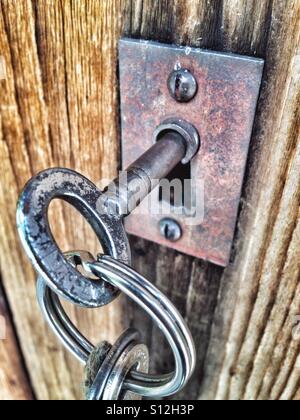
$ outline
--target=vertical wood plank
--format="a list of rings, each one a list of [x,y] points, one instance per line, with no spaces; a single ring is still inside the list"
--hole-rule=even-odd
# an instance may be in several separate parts
[[[151,13],[139,4],[139,8],[132,7],[130,15],[136,25],[130,24],[131,35],[149,37],[169,42],[184,42],[208,48],[215,46],[219,49],[244,54],[261,56],[266,59],[266,67],[264,85],[252,148],[252,156],[248,170],[249,180],[245,192],[242,218],[239,227],[239,240],[236,244],[237,255],[231,266],[224,274],[214,268],[166,250],[149,246],[141,241],[132,240],[136,245],[136,266],[157,281],[177,303],[188,320],[190,314],[185,308],[191,308],[191,316],[196,318],[197,327],[192,329],[196,340],[199,360],[195,378],[182,396],[192,398],[202,378],[200,398],[255,398],[259,381],[254,386],[251,374],[259,338],[267,325],[268,317],[278,290],[279,281],[284,275],[282,271],[287,259],[287,253],[297,218],[299,202],[298,198],[297,165],[294,156],[298,133],[297,119],[294,112],[298,109],[298,88],[295,84],[297,71],[290,69],[297,50],[299,31],[299,2],[260,1],[246,2],[237,0],[220,2],[174,2],[166,4],[163,10],[152,3]],[[168,352],[162,353],[162,344],[158,335],[154,333],[152,343],[158,369],[167,367],[164,360],[170,360]],[[209,326],[199,342],[199,331],[209,322],[218,300],[212,334]],[[286,273],[293,294],[293,280],[298,274],[293,265]],[[245,355],[241,356],[235,367],[235,351],[239,352],[239,346],[243,346]],[[176,291],[181,290],[183,296],[189,290],[187,303],[185,297],[179,304]],[[146,259],[153,268],[152,274],[142,266]],[[197,297],[197,313],[192,303],[191,296]],[[156,32],[153,28],[154,16],[158,16]],[[228,366],[222,367],[226,354],[228,358]],[[209,297],[211,302],[206,313],[205,305]],[[286,172],[292,164],[295,168],[293,173]],[[253,310],[255,314],[252,323],[248,324]],[[249,327],[248,341],[243,341]],[[182,282],[179,287],[176,282],[177,276]],[[265,354],[262,363],[269,364]],[[275,321],[278,330],[280,324],[278,317]],[[208,342],[210,350],[205,358]],[[257,337],[253,332],[253,328],[257,328]],[[259,293],[260,281],[264,284]],[[237,323],[232,327],[232,317]],[[267,254],[267,242],[271,246]],[[263,372],[257,363],[257,371]],[[170,277],[173,287],[168,286]],[[263,264],[265,274],[261,277]],[[285,199],[280,200],[285,190]],[[175,263],[181,260],[180,267]],[[264,398],[271,397],[269,392]],[[205,21],[203,16],[211,18]],[[169,18],[172,13],[175,19]],[[141,314],[134,316],[136,320]],[[136,24],[142,22],[142,26]]]
[[[0,401],[15,400],[32,400],[33,396],[29,379],[27,375],[25,367],[23,363],[19,347],[17,343],[15,333],[12,325],[12,321],[4,294],[0,282],[0,358],[1,362],[0,369]]]
[[[236,245],[238,254],[234,264],[226,272],[222,281],[220,298],[215,318],[209,353],[206,363],[207,371],[201,394],[202,398],[235,399],[247,398],[255,399],[260,395],[265,399],[274,398],[275,394],[271,393],[272,381],[276,380],[279,365],[264,348],[269,330],[273,321],[273,333],[280,341],[280,334],[285,336],[285,346],[290,344],[291,324],[285,325],[285,334],[281,333],[281,317],[279,303],[276,299],[281,281],[287,276],[289,292],[294,293],[294,280],[299,267],[292,266],[285,274],[284,267],[287,262],[287,254],[298,218],[299,199],[299,169],[297,161],[298,157],[299,129],[299,74],[298,65],[299,31],[299,19],[300,3],[296,2],[274,2],[272,7],[268,40],[265,56],[266,60],[265,79],[261,98],[252,150],[251,163],[239,229],[239,239]],[[287,362],[288,355],[281,349],[281,363]],[[289,300],[281,302],[288,311]],[[264,376],[269,363],[267,381]],[[241,33],[240,37],[243,43],[245,33]],[[231,2],[226,5],[231,10]],[[293,258],[297,258],[294,250]]]
[[[133,247],[133,256],[134,264],[138,271],[144,274],[171,298],[191,327],[198,353],[198,361],[195,375],[181,396],[175,398],[187,397],[197,399],[204,366],[204,361],[209,339],[212,319],[217,299],[222,269],[185,256],[173,251],[133,238],[131,242]],[[220,16],[219,14],[218,1],[206,1],[180,0],[172,1],[166,0],[161,2],[148,0],[141,2],[126,2],[127,7],[125,15],[125,35],[141,38],[158,40],[162,42],[185,44],[185,43],[206,48],[212,48],[219,43]],[[172,358],[169,350],[159,333],[145,317],[142,312],[133,305],[132,322],[135,326],[147,325],[147,329],[143,328],[145,339],[151,347],[153,369],[157,371],[169,371],[173,366]],[[148,330],[153,332],[149,335]]]
[[[116,47],[121,27],[121,3],[117,1],[72,1],[56,2],[3,0],[0,6],[0,49],[6,68],[6,79],[1,81],[0,101],[1,127],[0,153],[3,163],[0,170],[1,180],[0,198],[1,210],[1,270],[3,281],[14,316],[23,352],[36,394],[38,399],[81,399],[82,367],[64,350],[43,321],[35,299],[35,275],[20,246],[15,227],[15,209],[18,195],[27,180],[39,171],[52,166],[65,166],[78,170],[97,183],[103,178],[112,179],[116,173],[118,158],[117,52]],[[101,249],[89,227],[76,212],[68,207],[55,203],[51,208],[51,223],[55,237],[63,250],[78,249],[87,249],[96,254]],[[125,319],[120,310],[121,305],[119,301],[99,311],[86,311],[67,306],[73,320],[95,344],[103,339],[113,340],[124,328]]]

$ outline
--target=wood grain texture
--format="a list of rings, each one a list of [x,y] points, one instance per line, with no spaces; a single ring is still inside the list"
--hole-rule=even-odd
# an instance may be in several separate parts
[[[299,2],[289,2],[289,9],[284,2],[274,2],[271,16],[270,31],[266,51],[265,82],[261,98],[252,150],[252,154],[236,246],[237,256],[233,265],[227,271],[222,280],[219,300],[207,360],[208,372],[202,387],[203,398],[209,397],[238,399],[279,398],[287,383],[282,381],[282,390],[273,394],[275,383],[282,374],[287,382],[290,370],[283,372],[282,365],[286,363],[294,363],[295,359],[288,361],[289,347],[298,347],[298,341],[291,338],[293,321],[298,311],[297,302],[291,310],[289,296],[281,300],[282,286],[286,281],[285,293],[297,299],[296,287],[299,280],[299,258],[292,239],[297,240],[296,228],[299,218],[299,34]],[[224,325],[224,313],[227,313],[228,320]],[[295,262],[290,265],[290,259]],[[277,346],[277,353],[273,354]]]
[[[122,33],[131,36],[258,56],[266,59],[263,87],[258,110],[235,244],[231,265],[225,270],[135,238],[131,238],[135,267],[159,286],[176,304],[191,326],[198,352],[198,362],[196,372],[190,384],[178,398],[223,399],[299,399],[300,377],[299,338],[295,331],[295,322],[300,313],[299,264],[299,205],[300,195],[299,172],[299,58],[300,0],[65,0],[61,1],[27,0],[0,0],[0,54],[4,59],[7,79],[0,81],[0,203],[1,273],[26,364],[36,396],[40,399],[81,399],[81,367],[64,351],[43,322],[35,301],[35,276],[20,246],[15,229],[15,207],[18,194],[26,181],[39,170],[58,165],[78,170],[94,181],[115,176],[119,161],[118,92],[117,87],[117,40]],[[165,343],[144,314],[126,300],[121,300],[100,311],[81,311],[67,306],[73,318],[94,343],[104,338],[113,340],[128,322],[141,328],[151,348],[153,368],[160,370],[171,368],[171,358]],[[99,247],[87,224],[67,206],[57,203],[52,208],[52,228],[62,249],[83,248],[95,252]],[[12,357],[6,362],[17,366],[12,350]]]
[[[300,384],[295,356],[299,344],[291,339],[292,324],[298,310],[296,301],[287,321],[290,299],[296,296],[295,288],[299,280],[299,257],[293,234],[298,220],[299,202],[299,153],[297,146],[299,139],[299,73],[298,67],[299,25],[299,1],[290,2],[282,1],[238,1],[223,1],[220,12],[220,2],[167,2],[164,7],[148,10],[148,5],[143,2],[144,10],[137,9],[132,15],[140,14],[143,24],[139,27],[132,25],[129,29],[134,36],[157,38],[163,41],[183,43],[262,57],[266,59],[266,68],[253,141],[239,227],[231,266],[223,273],[216,268],[166,250],[159,250],[134,239],[137,267],[153,278],[157,277],[157,282],[179,306],[190,322],[198,351],[198,365],[196,375],[181,397],[186,398],[221,399],[292,398]],[[279,338],[283,322],[287,322],[285,335],[280,344],[288,348],[291,342],[292,354],[288,355],[280,348],[277,363],[271,357],[276,345],[268,336],[272,330],[273,340]],[[160,337],[155,332],[151,341],[156,355],[157,367],[161,369],[170,358],[168,352],[162,354]],[[263,392],[262,383],[266,369],[270,370],[271,380],[279,380],[278,390],[282,387],[281,393],[268,388]],[[279,367],[287,362],[286,372],[280,372]],[[153,269],[145,268],[145,259]],[[153,30],[154,15],[157,28]],[[133,318],[141,317],[134,312]],[[269,352],[265,351],[267,341]]]
[[[0,358],[1,362],[0,371],[0,401],[15,400],[32,400],[33,396],[28,376],[22,360],[22,356],[16,340],[15,333],[13,329],[11,315],[9,311],[2,287],[0,286]]]
[[[7,78],[1,82],[1,129],[0,152],[2,163],[0,172],[1,176],[1,268],[3,280],[32,382],[38,399],[68,399],[81,398],[82,367],[64,351],[43,321],[35,300],[35,276],[20,246],[15,227],[15,210],[18,195],[27,180],[39,171],[52,166],[72,167],[97,182],[104,177],[111,179],[116,173],[118,156],[117,111],[116,46],[119,35],[119,3],[114,1],[98,2],[16,1],[1,1],[0,28],[0,50],[5,62]],[[52,206],[52,225],[55,236],[63,250],[80,249],[99,250],[94,236],[82,218],[67,206],[56,204]],[[123,328],[123,318],[119,309],[121,305],[117,302],[101,311],[86,311],[68,308],[74,320],[95,343],[105,338],[114,340]]]

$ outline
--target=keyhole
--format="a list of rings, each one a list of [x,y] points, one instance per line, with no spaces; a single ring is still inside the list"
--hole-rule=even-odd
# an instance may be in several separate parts
[[[185,164],[179,163],[174,169],[166,178],[170,182],[170,187],[169,202],[172,208],[179,208],[181,207],[190,210],[192,206],[192,184],[191,163]],[[175,191],[175,187],[172,184],[172,182],[177,180],[180,182],[181,188],[181,194],[178,193],[178,191]],[[160,187],[159,192],[159,201],[165,201],[163,187]]]

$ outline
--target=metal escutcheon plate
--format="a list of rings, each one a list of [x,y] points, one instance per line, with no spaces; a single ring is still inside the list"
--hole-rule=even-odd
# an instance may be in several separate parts
[[[230,258],[253,124],[261,82],[264,62],[260,59],[231,54],[130,39],[123,39],[120,43],[120,74],[123,168],[127,167],[153,144],[153,132],[164,121],[169,118],[184,119],[195,127],[200,134],[201,149],[191,162],[191,177],[193,181],[193,196],[198,208],[195,220],[171,211],[162,215],[149,211],[148,201],[126,219],[126,228],[129,233],[136,235],[221,266],[227,266]],[[168,80],[174,69],[188,69],[197,80],[198,90],[188,103],[180,103],[174,99],[169,91]],[[182,228],[182,237],[176,242],[169,241],[160,233],[160,220],[171,216]],[[159,194],[157,189],[151,194],[154,209],[159,205]]]

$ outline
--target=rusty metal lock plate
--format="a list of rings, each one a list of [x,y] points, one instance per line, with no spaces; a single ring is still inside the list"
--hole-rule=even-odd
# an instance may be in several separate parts
[[[168,118],[177,118],[186,120],[196,127],[201,137],[201,149],[191,164],[190,170],[194,191],[199,192],[199,203],[203,201],[202,209],[194,220],[183,215],[171,213],[162,215],[150,209],[148,200],[126,218],[125,225],[128,233],[144,238],[221,266],[227,266],[230,258],[253,124],[262,77],[264,62],[260,59],[183,47],[166,45],[153,42],[128,39],[121,39],[119,48],[122,134],[122,164],[124,169],[154,144],[153,133],[158,125]],[[169,78],[174,69],[188,69],[194,76],[198,85],[197,93],[190,102],[180,103],[171,95],[168,85]],[[162,235],[160,221],[168,216],[181,226],[182,236],[175,242],[169,241]],[[151,203],[159,202],[159,192],[157,188],[151,195]]]

